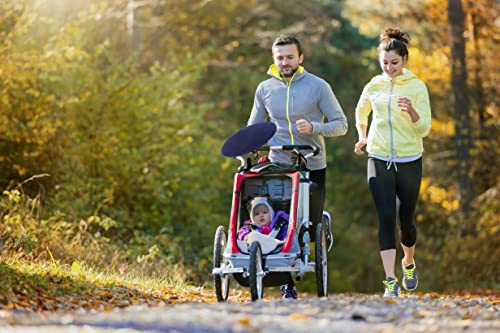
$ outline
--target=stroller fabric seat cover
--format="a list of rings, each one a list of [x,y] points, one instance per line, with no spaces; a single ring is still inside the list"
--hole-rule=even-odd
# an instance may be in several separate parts
[[[253,241],[257,241],[260,243],[262,252],[264,254],[266,254],[274,250],[279,246],[285,243],[284,242],[283,240],[279,240],[271,236],[263,234],[257,231],[253,231],[248,235],[247,244],[249,250],[251,243],[255,242]]]
[[[254,124],[239,130],[226,140],[221,150],[222,154],[227,157],[237,157],[251,152],[259,148],[263,145],[267,143],[270,138],[272,138],[276,131],[276,124],[269,122],[263,122]]]

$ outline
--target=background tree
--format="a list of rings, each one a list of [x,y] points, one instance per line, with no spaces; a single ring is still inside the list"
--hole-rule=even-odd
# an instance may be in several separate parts
[[[461,0],[448,0],[448,19],[450,34],[451,63],[452,67],[452,89],[454,98],[455,118],[455,136],[457,160],[457,173],[459,200],[462,212],[466,217],[470,211],[470,203],[472,196],[472,185],[470,177],[470,162],[471,134],[470,125],[471,121],[470,112],[470,105],[467,90],[467,70],[465,52],[465,41],[463,37],[465,31],[464,26],[464,15],[462,7]]]

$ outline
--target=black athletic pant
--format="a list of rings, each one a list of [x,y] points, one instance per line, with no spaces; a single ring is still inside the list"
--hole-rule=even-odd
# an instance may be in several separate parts
[[[310,171],[309,177],[312,182],[310,192],[310,206],[309,215],[310,219],[315,225],[321,222],[323,210],[324,210],[325,191],[326,173],[326,168],[318,170]]]
[[[387,171],[387,162],[369,157],[367,169],[368,183],[375,204],[378,212],[378,218],[379,222],[378,229],[379,246],[381,251],[396,248],[396,239],[395,230],[397,218],[396,196],[400,202],[398,227],[400,231],[400,240],[402,244],[408,247],[415,245],[416,241],[416,227],[414,223],[414,215],[419,193],[422,174],[422,159],[406,163],[401,163],[393,164]]]

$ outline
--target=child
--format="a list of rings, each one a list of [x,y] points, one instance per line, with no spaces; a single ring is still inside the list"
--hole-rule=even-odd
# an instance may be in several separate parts
[[[281,210],[275,214],[273,209],[265,197],[256,197],[251,201],[250,216],[251,220],[245,221],[244,225],[238,232],[238,240],[247,240],[248,237],[252,230],[256,230],[263,234],[269,235],[279,240],[284,240],[287,234],[289,215]]]

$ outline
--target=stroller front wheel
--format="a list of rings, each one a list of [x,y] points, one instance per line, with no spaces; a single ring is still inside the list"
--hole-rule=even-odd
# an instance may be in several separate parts
[[[262,252],[260,244],[257,240],[251,244],[250,250],[249,271],[249,283],[252,302],[263,298],[263,281],[265,273],[263,268],[264,266]]]
[[[227,241],[227,237],[224,226],[219,226],[217,229],[214,240],[213,266],[215,268],[220,268],[223,262],[223,254]],[[227,300],[229,292],[229,288],[230,276],[227,274],[222,275],[214,274],[214,281],[216,297],[218,302],[222,302]]]

